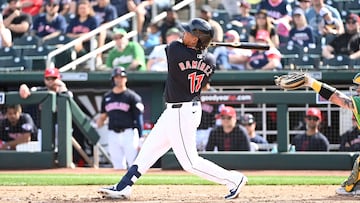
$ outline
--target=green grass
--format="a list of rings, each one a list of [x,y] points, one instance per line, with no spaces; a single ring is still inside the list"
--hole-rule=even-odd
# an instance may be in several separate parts
[[[117,182],[121,177],[121,175],[105,175],[83,174],[0,174],[0,184],[1,186],[38,185],[79,185],[111,185]],[[249,181],[248,185],[339,185],[346,177],[342,176],[248,176]],[[191,175],[143,175],[136,184],[143,185],[210,185],[215,184],[197,176]]]

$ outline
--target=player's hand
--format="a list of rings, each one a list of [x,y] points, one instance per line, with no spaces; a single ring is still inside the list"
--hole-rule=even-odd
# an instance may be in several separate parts
[[[54,90],[55,88],[56,92],[63,92],[68,91],[68,90],[64,82],[59,79],[57,79],[55,80],[53,86],[54,84]]]
[[[30,90],[26,84],[22,84],[19,89],[19,94],[22,99],[24,99],[28,98],[31,94]]]

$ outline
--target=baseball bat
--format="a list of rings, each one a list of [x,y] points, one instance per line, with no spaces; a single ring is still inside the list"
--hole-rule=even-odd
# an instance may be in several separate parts
[[[263,50],[269,50],[270,46],[267,44],[260,43],[246,42],[210,42],[209,46],[224,46],[238,48],[246,49]]]

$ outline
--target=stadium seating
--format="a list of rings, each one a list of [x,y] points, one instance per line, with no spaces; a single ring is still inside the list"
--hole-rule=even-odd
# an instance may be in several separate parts
[[[360,13],[360,1],[358,0],[351,0],[349,1],[345,1],[344,4],[344,9],[342,10],[348,11],[350,13],[355,13],[359,15]]]
[[[320,60],[319,62],[316,58],[313,58],[309,55],[307,54],[305,54],[293,59],[292,61],[295,67],[295,69],[299,70],[310,69],[310,70],[313,69],[318,68],[319,64]]]
[[[282,57],[281,61],[284,68],[285,69],[292,69],[292,68],[294,65],[294,59],[298,58],[302,55],[303,51],[299,46],[282,45],[284,46],[279,46],[279,50],[282,55]]]
[[[12,47],[3,47],[1,48],[0,49],[0,60],[2,60],[13,59],[13,58],[21,55]]]
[[[228,30],[227,25],[230,21],[230,17],[228,13],[226,12],[228,11],[222,10],[218,10],[218,9],[213,11],[212,18],[213,20],[218,22],[221,26],[224,31],[227,30]]]
[[[15,38],[13,41],[13,48],[18,51],[19,54],[22,54],[22,51],[26,49],[33,49],[37,46],[42,44],[42,39],[36,36],[30,35],[23,35],[23,36],[19,38]]]
[[[26,65],[27,69],[32,70],[45,70],[46,66],[46,61],[48,56],[49,50],[44,46],[37,46],[36,48],[32,49],[25,49],[23,52],[23,57],[26,63]]]
[[[1,60],[0,67],[0,72],[6,72],[17,71],[21,71],[25,70],[25,62],[22,57],[19,57],[17,56],[11,59],[7,59]]]
[[[325,57],[322,61],[322,65],[320,65],[320,69],[333,69],[337,70],[342,69],[348,69],[350,68],[350,64],[351,62],[348,56],[344,55],[338,55],[331,59],[326,59]]]

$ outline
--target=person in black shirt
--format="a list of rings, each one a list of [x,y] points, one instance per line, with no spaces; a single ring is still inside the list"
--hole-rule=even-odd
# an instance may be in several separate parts
[[[22,113],[22,109],[21,105],[18,104],[14,105],[8,105],[6,108],[6,118],[0,122],[0,150],[15,150],[18,144],[26,143],[32,141],[37,141],[37,136],[38,130],[31,116],[26,113]]]
[[[220,151],[250,151],[250,142],[249,137],[246,130],[243,126],[237,125],[237,121],[236,112],[234,108],[230,106],[226,106],[221,109],[221,112],[217,116],[217,118],[221,118],[222,125],[215,128],[211,131],[208,142],[206,146],[206,151],[213,151],[215,150]]]
[[[319,126],[321,122],[322,117],[321,115],[321,111],[317,108],[309,108],[306,113],[305,119],[306,125],[306,132],[302,134],[296,135],[293,139],[292,144],[296,146],[295,147],[296,151],[329,151],[329,142],[325,135],[322,134],[319,130]]]
[[[360,131],[358,127],[357,126],[357,122],[354,116],[352,118],[352,127],[344,133],[341,136],[340,146],[339,151],[360,151]]]

